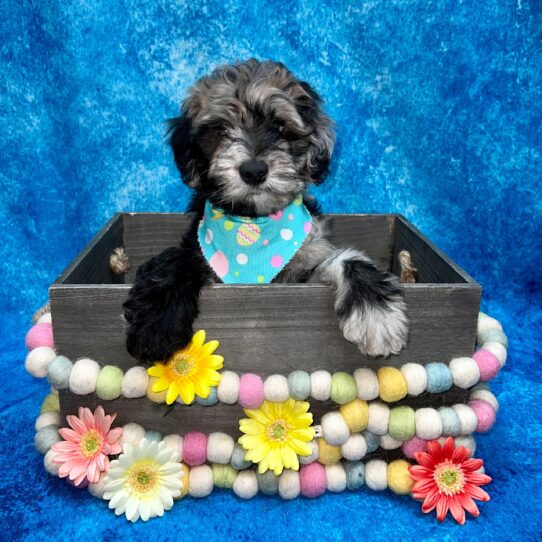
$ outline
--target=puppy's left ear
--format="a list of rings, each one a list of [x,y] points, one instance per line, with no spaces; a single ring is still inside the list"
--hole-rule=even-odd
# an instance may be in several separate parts
[[[198,160],[199,150],[195,144],[192,133],[192,123],[187,113],[184,110],[179,117],[168,120],[168,130],[169,142],[174,154],[175,162],[184,182],[192,188],[197,188],[200,184],[200,177],[198,171]]]
[[[323,110],[322,101],[320,97],[308,83],[304,82],[300,82],[300,91],[295,99],[296,107],[306,126],[312,128],[313,130],[309,137],[309,146],[307,158],[307,167],[308,173],[313,181],[318,184],[322,183],[329,171],[329,166],[335,142],[335,136],[334,123]]]

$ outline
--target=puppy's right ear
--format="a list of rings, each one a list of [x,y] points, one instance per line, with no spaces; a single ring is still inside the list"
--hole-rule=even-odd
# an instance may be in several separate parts
[[[183,112],[179,117],[168,120],[168,133],[169,143],[173,151],[175,162],[184,182],[192,188],[197,188],[200,184],[200,177],[198,171],[198,149],[194,142],[192,131],[192,123],[187,114]]]

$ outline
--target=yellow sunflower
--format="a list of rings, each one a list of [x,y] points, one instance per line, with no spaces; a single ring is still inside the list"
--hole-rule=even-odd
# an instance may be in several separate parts
[[[219,341],[213,340],[205,344],[205,330],[199,330],[194,335],[189,345],[175,353],[166,363],[157,363],[148,369],[148,374],[159,379],[153,384],[152,392],[162,392],[167,390],[166,403],[171,404],[180,396],[184,404],[190,404],[196,395],[202,398],[208,398],[211,386],[217,386],[222,376],[217,371],[223,367],[223,356],[212,354],[219,345]]]
[[[281,474],[284,468],[299,470],[298,456],[309,456],[312,451],[307,443],[314,438],[314,430],[312,426],[313,416],[308,410],[310,406],[308,402],[296,401],[291,398],[282,403],[277,403],[266,401],[257,409],[251,410],[247,409],[243,410],[249,418],[240,420],[240,430],[245,434],[239,438],[239,442],[247,452],[245,459],[258,464],[258,470],[261,475],[268,470],[272,470],[277,476]]]

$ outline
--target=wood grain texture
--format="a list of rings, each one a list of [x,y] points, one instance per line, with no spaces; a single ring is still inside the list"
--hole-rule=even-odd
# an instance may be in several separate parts
[[[126,283],[133,281],[138,266],[167,248],[179,244],[182,236],[188,228],[193,216],[189,214],[175,214],[145,213],[129,214],[122,214],[124,229],[124,246],[130,260],[131,268],[126,277]],[[395,219],[394,215],[325,215],[329,224],[331,241],[341,247],[353,247],[365,251],[375,262],[379,268],[389,270],[391,262],[393,245],[393,230]]]
[[[225,432],[235,438],[240,435],[239,426],[239,420],[245,417],[243,410],[239,405],[228,405],[219,403],[211,407],[205,407],[195,404],[189,406],[176,404],[172,411],[165,415],[169,409],[165,404],[154,404],[145,397],[138,399],[127,399],[122,397],[112,401],[103,401],[94,394],[82,396],[76,395],[66,390],[59,391],[62,419],[69,414],[76,414],[79,406],[88,407],[93,410],[99,405],[103,406],[107,413],[117,412],[116,425],[122,425],[132,422],[138,423],[148,430],[160,431],[163,435],[174,433],[182,435],[190,431],[200,431],[208,434],[215,431]],[[430,406],[437,408],[441,406],[459,403],[465,403],[467,399],[467,391],[454,388],[448,392],[437,395],[426,394],[416,397],[411,397],[393,404],[393,406],[408,405],[415,409]],[[313,415],[315,424],[319,424],[323,414],[338,408],[337,404],[330,402],[311,401],[310,411]]]
[[[364,364],[375,368],[388,365],[398,366],[410,361],[425,363],[432,361],[447,361],[455,356],[471,355],[474,347],[480,292],[474,285],[435,285],[413,284],[404,286],[405,299],[411,324],[409,346],[398,355],[383,360],[363,357],[356,347],[343,338],[333,308],[333,297],[327,286],[316,284],[250,286],[236,285],[213,285],[202,290],[201,311],[195,327],[205,329],[208,337],[220,340],[220,352],[225,358],[228,369],[241,372],[255,371],[263,375],[277,373],[286,374],[295,369],[310,370],[320,369],[350,371]],[[76,285],[57,285],[50,288],[50,295],[55,342],[58,352],[72,359],[88,356],[104,363],[113,363],[126,369],[135,363],[127,353],[124,344],[124,331],[121,306],[128,292],[129,285],[86,286]]]

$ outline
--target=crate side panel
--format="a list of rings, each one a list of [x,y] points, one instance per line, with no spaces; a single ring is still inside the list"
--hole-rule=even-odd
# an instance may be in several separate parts
[[[421,285],[405,286],[405,295],[411,327],[409,346],[398,355],[387,359],[373,359],[362,356],[355,346],[343,338],[333,308],[333,296],[325,286],[316,285],[221,286],[206,287],[202,293],[200,314],[194,329],[205,329],[209,338],[220,340],[220,352],[225,358],[227,368],[240,372],[257,372],[265,376],[274,373],[286,374],[295,369],[311,371],[318,369],[351,371],[365,364],[375,368],[388,365],[398,366],[410,361],[422,363],[441,360],[446,361],[455,356],[473,354],[479,304],[479,290],[468,285]],[[127,369],[135,362],[126,352],[122,306],[128,292],[128,286],[105,287],[66,286],[51,288],[52,319],[56,346],[60,353],[72,359],[88,356],[104,364],[111,363]]]
[[[124,228],[124,245],[130,260],[131,267],[126,276],[126,283],[133,281],[138,266],[171,246],[178,246],[184,233],[189,229],[193,214],[123,214]],[[389,270],[391,265],[394,219],[394,215],[324,215],[329,224],[331,241],[339,247],[351,247],[365,251],[367,255],[373,259],[379,268]]]

